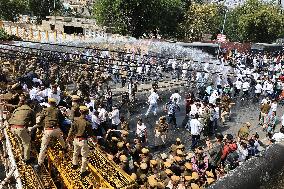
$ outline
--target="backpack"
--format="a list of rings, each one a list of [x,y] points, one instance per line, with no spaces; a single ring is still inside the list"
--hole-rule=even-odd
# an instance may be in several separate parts
[[[231,152],[230,152],[227,157],[225,162],[225,166],[230,170],[231,170],[237,167],[238,166],[238,162],[239,156],[236,150]]]

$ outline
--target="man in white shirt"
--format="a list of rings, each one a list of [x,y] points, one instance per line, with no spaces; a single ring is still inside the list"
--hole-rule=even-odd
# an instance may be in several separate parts
[[[118,109],[115,105],[113,108],[113,111],[110,113],[109,118],[110,118],[112,123],[112,128],[110,129],[114,129],[117,130],[118,127],[121,121],[120,120],[120,114]]]
[[[272,138],[274,140],[277,142],[283,141],[284,139],[284,130],[283,126],[280,130],[280,132],[274,134]]]
[[[98,116],[100,120],[102,128],[105,130],[106,133],[108,129],[107,126],[107,121],[106,123],[107,119],[107,113],[108,113],[105,109],[102,104],[100,104],[98,110],[99,114]]]
[[[242,87],[242,83],[241,79],[238,79],[235,83],[235,90],[236,88],[235,93],[235,97],[239,95],[240,92]]]
[[[262,82],[259,80],[257,80],[257,85],[255,87],[255,97],[258,102],[259,100],[259,98],[262,92],[262,85],[260,83]]]
[[[145,116],[149,116],[147,115],[151,112],[153,112],[154,115],[157,115],[156,110],[157,112],[157,102],[159,98],[159,96],[156,92],[156,89],[154,89],[154,90],[148,98],[149,107],[145,115]]]
[[[43,98],[49,97],[47,98],[52,98],[56,99],[56,105],[58,105],[61,99],[60,94],[60,90],[58,90],[58,86],[56,85],[52,85],[51,88],[49,88],[42,90],[37,93],[37,95]]]
[[[34,86],[33,87],[29,92],[31,100],[38,100],[36,101],[40,102],[44,99],[42,97],[38,95],[38,94],[40,90],[37,84]]]
[[[267,81],[265,87],[265,89],[268,95],[272,98],[273,92],[274,92],[273,87],[273,85],[271,81]]]
[[[276,115],[277,109],[277,102],[278,101],[274,100],[273,101],[271,104],[270,113],[275,112]]]
[[[192,142],[191,149],[194,150],[197,145],[200,138],[200,136],[202,128],[200,121],[198,119],[199,117],[197,113],[194,118],[190,121],[190,125],[192,138]]]
[[[147,139],[147,132],[145,124],[142,122],[142,119],[139,119],[137,123],[136,134],[138,138],[140,141],[140,142],[145,143]]]
[[[249,92],[248,94],[249,90],[250,84],[247,79],[243,84],[242,87],[243,91],[243,95],[242,100],[247,99],[249,96]]]
[[[96,134],[98,134],[98,131],[100,128],[100,121],[98,116],[99,114],[96,110],[93,114],[92,112],[91,119],[92,125],[92,129],[95,131],[97,131]]]
[[[180,91],[176,90],[175,89],[175,93],[172,94],[170,98],[170,99],[173,103],[174,99],[176,99],[176,104],[179,105],[180,105],[181,99],[181,97],[179,93],[178,92]]]

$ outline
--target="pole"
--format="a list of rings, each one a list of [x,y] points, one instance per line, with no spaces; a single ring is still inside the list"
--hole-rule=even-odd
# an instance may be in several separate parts
[[[226,21],[227,17],[227,12],[228,12],[227,8],[224,16],[224,18],[221,32],[221,33],[223,36]],[[221,50],[221,42],[218,42],[219,48],[218,49],[218,53],[217,55],[218,57]]]
[[[223,24],[221,34],[223,34],[224,30],[227,17],[227,11],[226,9],[225,16],[223,22]]]
[[[54,28],[56,31],[56,0],[54,0],[54,11],[55,17]]]

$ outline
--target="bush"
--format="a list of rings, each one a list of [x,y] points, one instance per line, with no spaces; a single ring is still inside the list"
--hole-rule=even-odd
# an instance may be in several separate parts
[[[9,35],[4,29],[0,29],[0,41],[21,41],[22,39],[21,38],[14,35]]]

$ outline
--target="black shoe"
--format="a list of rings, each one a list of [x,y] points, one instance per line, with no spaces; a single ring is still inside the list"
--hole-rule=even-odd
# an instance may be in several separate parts
[[[42,167],[42,165],[37,164],[34,166],[34,170],[37,172],[41,172],[40,171]]]
[[[27,165],[28,165],[32,164],[32,160],[30,159],[28,160],[23,160],[23,162]]]
[[[65,148],[61,150],[65,153],[63,154],[65,154],[69,153],[68,152],[67,148]]]
[[[80,175],[81,177],[85,177],[85,176],[89,175],[90,172],[88,171],[84,171],[86,172],[82,172]]]
[[[79,168],[79,165],[72,165],[72,169],[75,170]]]

